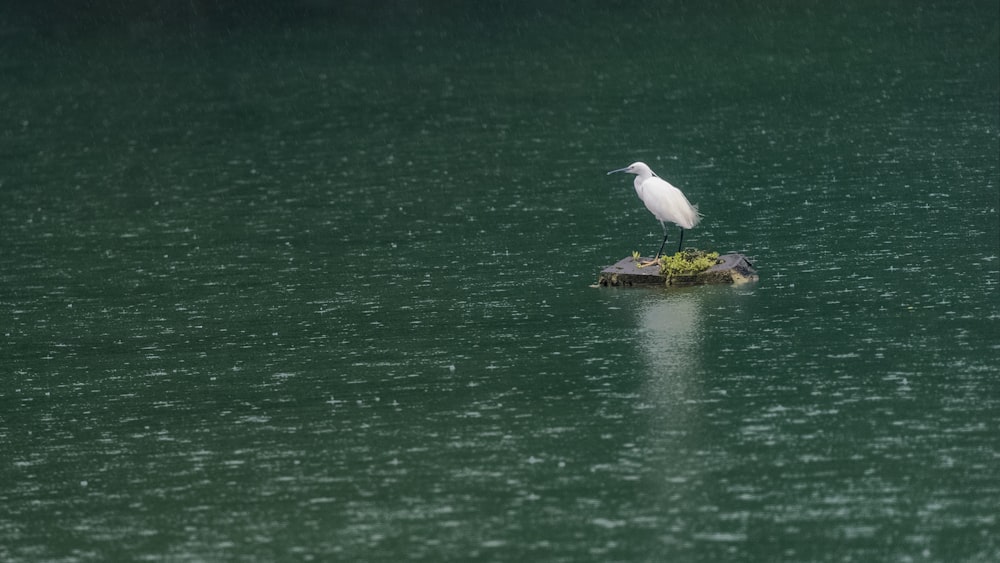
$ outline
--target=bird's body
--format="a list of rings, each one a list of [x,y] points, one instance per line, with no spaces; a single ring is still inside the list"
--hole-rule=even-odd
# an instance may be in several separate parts
[[[681,228],[681,237],[678,252],[683,241],[683,229],[693,229],[700,222],[701,216],[696,205],[691,204],[680,190],[656,175],[645,163],[636,162],[627,167],[612,171],[607,173],[624,172],[634,174],[634,189],[647,208],[662,225],[664,232],[664,238],[659,251],[654,259],[658,258],[667,239],[666,223],[671,222]]]

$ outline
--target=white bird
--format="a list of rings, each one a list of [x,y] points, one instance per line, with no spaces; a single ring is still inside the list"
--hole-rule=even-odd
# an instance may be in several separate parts
[[[636,175],[634,182],[634,187],[638,196],[642,200],[646,207],[660,222],[664,232],[663,241],[654,259],[645,265],[655,262],[661,254],[668,237],[666,222],[675,223],[680,229],[679,253],[683,243],[684,229],[692,229],[699,223],[701,216],[696,205],[691,204],[680,190],[658,176],[644,162],[635,162],[627,167],[610,171],[608,175],[619,172],[623,172]]]

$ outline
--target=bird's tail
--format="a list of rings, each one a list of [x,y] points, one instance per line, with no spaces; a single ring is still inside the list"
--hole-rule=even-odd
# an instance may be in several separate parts
[[[694,204],[696,205],[692,205],[693,211],[694,211],[693,215],[691,219],[692,228],[698,225],[699,221],[705,216],[699,210],[698,205]]]

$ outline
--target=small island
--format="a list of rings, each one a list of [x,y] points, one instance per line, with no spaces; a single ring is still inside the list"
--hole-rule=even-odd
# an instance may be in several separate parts
[[[668,286],[679,287],[709,284],[727,284],[742,283],[759,280],[753,264],[743,254],[735,253],[720,255],[715,252],[709,252],[693,249],[687,249],[670,256],[663,256],[656,262],[647,266],[640,265],[653,259],[641,257],[636,253],[602,270],[599,275],[598,286]]]

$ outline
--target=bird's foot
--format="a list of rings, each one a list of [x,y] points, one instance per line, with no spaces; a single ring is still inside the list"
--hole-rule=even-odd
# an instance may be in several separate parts
[[[658,258],[656,259],[643,262],[639,262],[636,267],[639,268],[644,268],[655,264],[659,264],[659,260]]]

